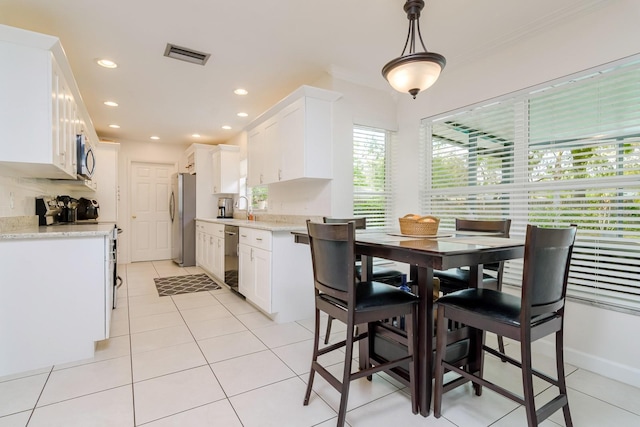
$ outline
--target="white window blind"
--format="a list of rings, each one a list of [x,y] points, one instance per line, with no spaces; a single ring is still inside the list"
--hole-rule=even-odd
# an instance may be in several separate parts
[[[512,218],[512,235],[523,235],[527,224],[554,226],[578,225],[578,234],[571,265],[568,293],[571,297],[640,314],[640,62],[636,59],[625,64],[612,66],[514,95],[507,99],[496,100],[442,117],[423,120],[424,163],[430,172],[423,180],[421,202],[423,211],[441,217],[441,229],[453,229],[456,217],[482,219]],[[521,277],[521,261],[510,261],[506,267],[505,283],[518,284]]]
[[[385,130],[361,126],[354,126],[353,133],[353,213],[355,217],[367,217],[367,229],[376,228],[386,228],[390,226],[393,206],[393,195],[391,179],[391,132]]]

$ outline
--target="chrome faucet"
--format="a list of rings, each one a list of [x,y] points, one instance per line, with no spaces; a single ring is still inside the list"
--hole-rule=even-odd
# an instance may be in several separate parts
[[[236,202],[236,208],[240,209],[240,203],[239,205],[240,199],[245,199],[246,203],[246,218],[248,221],[249,215],[249,201],[247,197],[245,196],[240,196]]]

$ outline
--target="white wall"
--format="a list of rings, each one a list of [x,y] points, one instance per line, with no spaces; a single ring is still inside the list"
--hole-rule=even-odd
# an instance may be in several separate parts
[[[415,154],[418,149],[420,119],[479,102],[639,53],[640,28],[637,24],[640,19],[640,2],[634,0],[604,2],[599,10],[591,11],[562,24],[547,29],[543,33],[502,47],[499,52],[465,63],[450,63],[434,86],[414,100],[407,96],[401,97],[398,106],[399,135],[403,167],[398,172],[396,178],[400,183],[399,211],[414,212],[418,207],[418,188],[412,184],[419,164]],[[640,341],[629,338],[629,332],[640,330],[640,317],[597,308],[577,303],[568,302],[565,338],[565,354],[567,362],[640,387]]]

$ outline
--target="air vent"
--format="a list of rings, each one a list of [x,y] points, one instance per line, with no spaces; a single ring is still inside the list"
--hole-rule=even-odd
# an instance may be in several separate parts
[[[188,62],[201,65],[205,65],[211,54],[209,54],[178,46],[168,43],[164,52],[164,56]]]

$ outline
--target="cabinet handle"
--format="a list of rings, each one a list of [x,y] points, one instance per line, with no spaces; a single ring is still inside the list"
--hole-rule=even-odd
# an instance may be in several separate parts
[[[257,241],[261,241],[264,239],[260,238],[256,238]]]
[[[263,175],[261,172],[260,177],[260,184],[264,183],[263,182]]]
[[[281,181],[282,179],[282,171],[280,168],[278,171],[278,180]]]
[[[252,247],[251,249],[250,258],[252,262],[254,259],[254,251]]]

